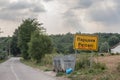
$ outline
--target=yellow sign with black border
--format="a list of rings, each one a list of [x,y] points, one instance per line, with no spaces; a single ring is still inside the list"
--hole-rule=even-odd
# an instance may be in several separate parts
[[[84,50],[97,51],[98,49],[98,36],[96,35],[88,35],[80,34],[76,34],[74,40],[74,49],[79,50]]]

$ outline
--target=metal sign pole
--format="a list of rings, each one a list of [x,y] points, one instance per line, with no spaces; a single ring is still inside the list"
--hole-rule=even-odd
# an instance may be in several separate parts
[[[91,51],[90,63],[90,68],[92,68],[93,58],[92,60],[93,56],[93,51]]]
[[[75,55],[77,58],[77,50],[75,48]]]

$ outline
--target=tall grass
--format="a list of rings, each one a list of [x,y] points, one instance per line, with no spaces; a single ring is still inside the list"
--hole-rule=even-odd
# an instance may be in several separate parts
[[[57,55],[59,54],[46,54],[44,58],[42,58],[41,63],[41,64],[45,66],[52,67],[53,65],[53,58]]]
[[[120,62],[119,61],[117,68],[117,70],[120,74]]]
[[[91,54],[79,54],[78,53],[76,61],[75,70],[69,77],[73,80],[93,80],[97,74],[98,75],[104,73],[107,68],[105,64],[99,63],[94,61],[94,59],[93,58],[97,55],[92,54],[94,56],[92,57],[91,58]]]

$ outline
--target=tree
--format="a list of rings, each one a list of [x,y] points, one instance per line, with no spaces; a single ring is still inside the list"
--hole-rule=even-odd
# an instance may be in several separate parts
[[[10,37],[1,37],[0,40],[0,59],[4,59],[7,58],[9,49],[9,44],[8,44],[11,39]]]
[[[45,57],[43,56],[47,53],[51,53],[53,48],[50,38],[46,35],[42,33],[40,32],[42,31],[37,30],[31,35],[31,39],[29,43],[29,50],[28,51],[32,60],[34,60],[36,63],[41,61],[42,57]]]
[[[11,46],[10,44],[11,51],[10,49],[11,53],[12,55],[13,53],[13,57],[14,56],[20,55],[20,50],[17,44],[18,40],[18,29],[16,29],[13,36],[12,35]]]
[[[22,57],[25,59],[29,59],[28,48],[28,42],[30,41],[31,35],[35,30],[39,28],[40,29],[42,29],[38,27],[43,24],[39,24],[39,22],[35,19],[29,19],[31,18],[24,20],[23,21],[19,28],[18,37],[18,47],[19,47],[22,54]]]
[[[119,43],[119,38],[115,36],[111,36],[108,41],[110,46],[111,47],[112,47],[118,43]]]
[[[108,42],[105,42],[101,44],[100,48],[100,52],[109,52],[109,46]]]

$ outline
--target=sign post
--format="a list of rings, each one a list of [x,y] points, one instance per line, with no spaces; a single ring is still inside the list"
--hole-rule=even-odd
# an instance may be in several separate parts
[[[76,55],[76,50],[88,50],[94,52],[92,51],[97,51],[98,49],[98,36],[94,35],[90,35],[80,34],[76,34],[74,40],[74,45],[75,53]],[[90,68],[92,65],[92,53],[91,55]]]
[[[76,34],[74,40],[74,49],[77,50],[84,50],[97,51],[98,49],[98,36],[92,35],[88,35]]]

